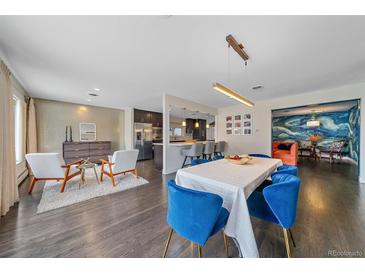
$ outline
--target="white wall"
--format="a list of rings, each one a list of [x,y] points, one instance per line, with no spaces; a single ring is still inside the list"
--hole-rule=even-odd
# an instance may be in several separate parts
[[[169,125],[170,121],[169,112],[172,106],[180,108],[186,108],[192,111],[199,111],[204,113],[208,113],[216,116],[218,113],[218,109],[204,105],[175,96],[164,94],[163,97],[163,167],[162,174],[168,174],[174,172],[181,167],[182,163],[181,157],[177,157],[180,149],[169,145]]]
[[[133,141],[134,127],[134,112],[133,108],[125,108],[124,111],[124,139],[125,149],[133,149],[134,147]]]
[[[356,99],[361,99],[361,111],[360,154],[360,174],[359,181],[365,183],[365,94],[365,83],[362,83],[335,88],[304,93],[299,95],[283,97],[277,99],[255,102],[255,107],[249,108],[242,105],[237,105],[219,109],[217,120],[217,139],[227,141],[227,153],[262,153],[271,154],[271,111],[277,109],[338,101]],[[238,113],[252,113],[253,117],[253,134],[249,136],[234,136],[225,134],[225,116]]]
[[[65,139],[65,129],[66,125],[72,125],[73,139],[75,141],[79,141],[79,124],[83,122],[96,123],[96,135],[97,141],[111,141],[111,147],[112,151],[118,150],[124,147],[124,131],[123,127],[124,121],[124,112],[123,110],[76,104],[65,102],[41,99],[35,99],[35,103],[37,126],[38,152],[62,152],[62,144]]]

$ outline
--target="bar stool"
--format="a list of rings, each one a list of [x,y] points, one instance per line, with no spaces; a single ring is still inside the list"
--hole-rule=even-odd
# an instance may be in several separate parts
[[[196,143],[192,145],[190,149],[186,149],[182,150],[182,154],[185,156],[184,161],[182,167],[183,168],[189,164],[186,164],[186,161],[189,156],[190,160],[190,164],[194,157],[195,157],[199,158],[203,153],[203,148],[204,144],[202,143]]]
[[[225,149],[225,146],[226,142],[224,141],[219,141],[217,144],[216,142],[214,154],[216,155],[223,156],[223,153]]]
[[[208,141],[204,146],[203,154],[203,158],[206,159],[211,160],[212,158],[212,154],[214,154],[215,147],[215,143],[212,141]]]

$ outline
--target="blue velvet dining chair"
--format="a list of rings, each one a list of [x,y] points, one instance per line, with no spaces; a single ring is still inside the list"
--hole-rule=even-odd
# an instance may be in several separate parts
[[[198,245],[198,249],[199,257],[202,257],[202,246],[204,246],[207,240],[225,227],[229,216],[228,210],[222,207],[223,199],[219,196],[215,194],[188,189],[177,185],[173,179],[168,182],[168,203],[167,222],[170,227],[170,230],[163,254],[165,258],[173,232],[190,241]],[[224,246],[228,257],[227,239],[223,230]]]
[[[278,174],[282,173],[286,174],[290,174],[296,176],[297,176],[298,168],[295,166],[287,165],[284,165],[277,167],[277,171],[273,173]]]
[[[288,232],[295,248],[295,243],[290,229],[294,224],[296,216],[297,204],[300,184],[300,180],[298,177],[288,174],[279,174],[273,177],[273,184],[264,188],[263,192],[254,191],[247,200],[250,215],[255,217],[278,225],[283,228],[287,256],[291,258],[291,255]]]
[[[298,174],[298,168],[295,166],[284,165],[282,166],[277,167],[277,171],[276,171],[271,174],[271,178],[272,178],[279,174],[287,174],[295,176],[299,175]]]
[[[250,154],[248,155],[252,157],[265,158],[271,158],[271,156],[264,154],[257,154],[253,153],[255,154]]]
[[[257,191],[263,191],[264,188],[270,185],[272,185],[273,181],[272,178],[279,174],[289,174],[295,176],[297,176],[298,170],[296,166],[282,165],[277,168],[277,171],[273,172],[271,175],[271,180],[267,179],[260,185],[254,190]]]
[[[220,159],[224,159],[224,156],[219,155],[215,155],[213,158],[213,161],[220,160]]]
[[[206,163],[209,161],[206,159],[193,159],[191,162],[191,166],[193,166]]]

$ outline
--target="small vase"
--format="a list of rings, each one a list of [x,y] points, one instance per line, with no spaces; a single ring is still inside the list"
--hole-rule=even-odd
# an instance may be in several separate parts
[[[65,142],[68,142],[68,126],[66,126],[65,135]]]
[[[72,132],[72,128],[70,124],[70,142],[73,142]]]

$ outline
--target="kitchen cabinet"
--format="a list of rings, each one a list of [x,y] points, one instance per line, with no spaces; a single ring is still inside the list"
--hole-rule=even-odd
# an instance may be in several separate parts
[[[162,127],[162,113],[160,113],[148,111],[136,109],[134,109],[134,122],[137,123],[151,123],[153,127]]]
[[[205,141],[206,139],[206,120],[202,119],[186,119],[186,132],[187,134],[191,134],[193,135],[193,139],[196,140]],[[195,123],[197,122],[199,123],[199,127],[197,128],[195,127]]]
[[[135,109],[134,112],[134,122],[141,123],[151,123],[151,113],[146,111],[142,110]]]
[[[162,127],[162,113],[151,112],[152,118],[152,126],[155,127]]]

